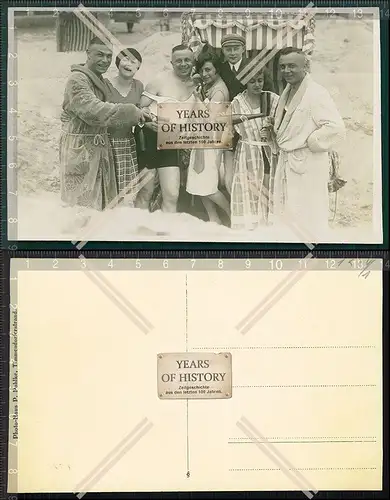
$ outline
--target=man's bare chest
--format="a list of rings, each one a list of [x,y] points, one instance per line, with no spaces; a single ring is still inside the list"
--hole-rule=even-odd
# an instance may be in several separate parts
[[[171,81],[167,81],[161,85],[159,93],[161,96],[170,97],[174,98],[180,101],[185,101],[190,97],[193,92],[195,87],[192,81],[186,83]]]

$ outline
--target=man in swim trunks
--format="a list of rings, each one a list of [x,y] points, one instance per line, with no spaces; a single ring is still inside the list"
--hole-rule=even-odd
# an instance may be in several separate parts
[[[159,75],[146,86],[145,91],[141,99],[141,107],[151,107],[151,111],[154,112],[153,107],[158,102],[187,101],[192,98],[195,85],[192,76],[195,63],[195,57],[191,49],[184,45],[178,45],[172,49],[171,60],[172,70]],[[179,150],[157,150],[157,123],[151,121],[144,129],[144,133],[146,146],[144,156],[144,163],[148,169],[157,171],[162,194],[162,212],[176,212],[180,188],[180,163]],[[154,187],[154,180],[140,191],[136,205],[140,208],[148,208]]]

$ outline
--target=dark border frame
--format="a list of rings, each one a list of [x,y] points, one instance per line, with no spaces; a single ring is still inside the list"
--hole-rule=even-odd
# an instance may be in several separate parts
[[[237,250],[247,251],[254,250],[300,250],[305,248],[305,244],[261,243],[239,243],[161,242],[88,242],[87,248],[93,250],[187,250],[198,251],[207,249],[212,251]],[[165,8],[181,8],[186,9],[207,7],[224,8],[246,7],[281,8],[306,8],[308,1],[298,0],[280,1],[263,0],[259,3],[254,0],[215,0],[208,2],[204,0],[150,0],[100,0],[96,1],[86,0],[82,2],[85,6],[115,7],[140,8],[146,7]],[[69,250],[75,248],[71,242],[61,241],[11,241],[7,239],[7,156],[7,128],[2,127],[1,140],[0,199],[0,228],[2,236],[0,244],[0,248],[6,250]],[[382,194],[383,206],[382,213],[383,235],[383,244],[321,244],[316,247],[320,250],[389,250],[389,146],[386,138],[389,133],[389,122],[388,113],[382,112],[381,136],[382,140]],[[382,110],[388,109],[389,64],[387,47],[389,42],[389,1],[370,1],[362,0],[355,2],[351,1],[317,0],[314,4],[319,7],[341,8],[354,7],[379,7],[383,13],[380,23],[381,63],[381,98]],[[7,13],[8,7],[54,7],[75,7],[81,3],[76,0],[60,1],[31,0],[27,1],[19,0],[1,1],[1,75],[7,75],[7,46],[8,26]],[[7,78],[2,77],[1,82],[1,123],[7,123]]]
[[[10,344],[9,340],[9,269],[11,258],[77,258],[79,253],[70,242],[41,242],[7,241],[7,191],[6,176],[7,166],[6,149],[7,133],[3,126],[1,133],[2,148],[1,153],[2,167],[0,171],[0,212],[1,248],[9,252],[0,251],[0,421],[0,499],[11,497],[6,493],[7,475],[9,372],[8,365]],[[82,254],[87,258],[217,258],[303,258],[309,253],[305,245],[296,244],[184,243],[158,243],[92,242]],[[383,279],[383,490],[375,492],[347,491],[320,491],[315,497],[330,499],[384,499],[389,497],[388,455],[389,389],[389,316],[387,307],[389,292],[389,272],[383,272]],[[318,245],[313,252],[315,257],[332,258],[384,258],[387,271],[389,269],[388,234],[389,210],[389,163],[388,142],[382,142],[383,231],[384,241],[383,245],[356,245],[330,244]],[[192,500],[221,499],[240,500],[278,498],[303,498],[301,492],[202,492],[198,493],[150,493],[88,494],[88,498],[105,499],[139,499]],[[244,5],[238,0],[205,1],[139,0],[118,1],[114,0],[99,0],[101,7],[124,7],[189,8],[202,6],[231,8]],[[7,7],[43,7],[78,6],[79,1],[42,1],[31,0],[27,2],[15,0],[1,2],[1,75],[7,75]],[[389,17],[381,18],[381,104],[386,110],[389,66],[387,49],[389,40]],[[317,0],[318,7],[377,7],[389,10],[389,3],[382,1],[369,2],[362,0],[355,3]],[[76,498],[73,494],[40,494],[18,494],[16,499],[37,500],[52,499],[59,500]],[[7,115],[7,77],[1,79],[1,102],[0,107],[3,124]],[[251,0],[246,0],[244,6],[249,7],[275,7],[275,1],[263,0],[261,4]],[[279,8],[295,7],[304,8],[308,2],[293,1],[276,3]],[[382,113],[382,138],[388,137],[388,113]],[[97,3],[86,0],[82,3],[88,7]]]
[[[0,271],[1,275],[0,288],[0,326],[1,330],[0,343],[0,392],[2,404],[0,406],[0,499],[33,500],[75,500],[76,496],[72,494],[48,493],[44,494],[40,493],[7,494],[6,490],[7,480],[8,429],[9,421],[9,383],[10,313],[10,261],[12,257],[38,258],[72,258],[77,259],[73,252],[59,252],[54,255],[50,252],[43,256],[40,252],[16,252],[11,257],[7,254],[0,252]],[[314,500],[319,499],[335,500],[340,499],[354,499],[372,500],[389,498],[389,454],[389,334],[389,310],[387,305],[389,301],[389,280],[390,272],[383,271],[383,278],[382,325],[383,379],[383,489],[379,491],[320,491],[314,496]],[[298,491],[280,492],[211,492],[202,492],[136,493],[132,492],[122,493],[88,493],[88,498],[100,500],[202,500],[218,500],[293,499],[304,499],[303,493]],[[88,252],[84,253],[85,258],[98,258],[105,259],[116,258],[111,252]],[[357,258],[350,252],[345,252],[343,258]],[[259,253],[258,257],[274,257],[274,252],[266,256]],[[325,251],[322,257],[330,257]],[[278,258],[284,258],[283,255],[278,254]],[[137,255],[127,256],[134,259]],[[187,258],[192,256],[189,251]],[[162,257],[154,255],[154,258]],[[317,252],[317,257],[321,257]]]

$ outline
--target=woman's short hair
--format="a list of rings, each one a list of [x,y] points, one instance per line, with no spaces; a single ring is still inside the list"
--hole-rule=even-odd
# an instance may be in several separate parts
[[[211,62],[215,68],[217,73],[220,74],[221,70],[221,61],[218,55],[213,51],[209,50],[201,53],[196,63],[196,71],[198,74],[201,70],[204,64],[208,62]]]
[[[141,65],[142,61],[142,58],[140,54],[136,49],[132,48],[126,48],[119,52],[117,56],[116,55],[115,64],[118,69],[121,59],[130,57],[129,56],[129,54],[133,55],[139,62]]]
[[[249,81],[254,78],[258,76],[259,74],[263,74],[264,78],[264,85],[263,90],[271,91],[273,92],[274,91],[274,87],[271,74],[269,70],[266,66],[263,66],[251,77]],[[245,66],[243,69],[249,65],[253,60],[255,58],[252,58],[247,61]],[[251,72],[254,68],[254,66],[252,65]]]

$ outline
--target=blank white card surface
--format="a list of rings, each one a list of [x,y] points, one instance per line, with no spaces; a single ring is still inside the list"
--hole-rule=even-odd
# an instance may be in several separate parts
[[[19,474],[9,476],[9,492],[69,492],[249,490],[381,490],[382,484],[382,272],[374,271],[364,278],[354,271],[309,271],[293,281],[290,271],[155,271],[75,270],[20,270],[18,260],[12,261],[15,291],[12,327],[11,356],[17,368],[15,399],[17,418],[10,420],[10,455]]]

